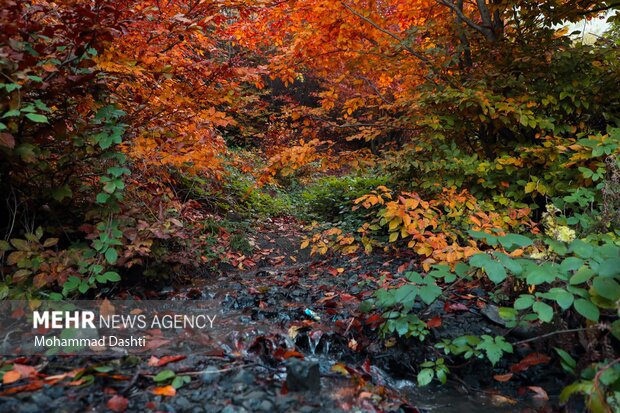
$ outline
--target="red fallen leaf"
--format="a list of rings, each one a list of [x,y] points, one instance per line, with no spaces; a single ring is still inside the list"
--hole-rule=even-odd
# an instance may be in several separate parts
[[[156,366],[160,367],[170,363],[182,360],[186,358],[187,357],[182,355],[178,355],[176,356],[165,356],[158,360],[158,362]]]
[[[21,378],[21,374],[17,371],[15,370],[11,370],[6,372],[3,376],[2,380],[3,384],[10,384],[15,382]]]
[[[512,378],[513,374],[514,373],[505,373],[507,374],[499,375],[495,375],[493,376],[496,381],[501,382],[506,382],[510,380]]]
[[[107,403],[107,407],[114,412],[118,413],[123,412],[127,409],[128,405],[128,401],[129,400],[124,397],[117,395],[116,395],[109,399]]]
[[[468,307],[461,303],[452,303],[450,304],[446,302],[444,305],[444,311],[448,312],[463,311],[468,311]]]
[[[24,316],[25,315],[25,311],[23,307],[19,306],[11,313],[11,317],[15,319],[16,318],[20,318]]]
[[[343,294],[340,294],[340,300],[344,302],[351,301],[349,300],[356,299],[356,297],[350,294],[345,293],[341,293]]]
[[[289,391],[288,390],[286,383],[286,381],[285,380],[282,384],[281,389],[281,391],[280,391],[282,395],[287,395]]]
[[[370,374],[371,374],[371,368],[370,361],[367,357],[362,365],[362,369],[365,373]]]
[[[432,318],[428,321],[426,323],[429,328],[436,328],[442,325],[442,322],[441,317],[437,316]]]
[[[534,397],[532,398],[543,400],[549,400],[548,394],[545,390],[538,386],[528,386],[527,388],[535,393]]]
[[[145,406],[146,408],[152,410],[156,408],[157,406],[156,402],[150,401],[145,404]]]
[[[397,273],[401,273],[403,272],[409,267],[410,263],[411,262],[406,262],[402,264],[397,268]]]
[[[373,328],[375,328],[385,320],[378,314],[373,314],[365,320],[365,323]]]
[[[510,371],[514,373],[522,372],[535,365],[548,363],[550,361],[550,357],[546,355],[540,353],[531,353],[522,359],[519,363],[515,364],[510,367]]]
[[[169,385],[165,385],[167,386],[162,386],[154,388],[152,391],[153,394],[158,395],[167,396],[171,397],[176,395],[176,390],[173,386]]]
[[[27,384],[10,388],[2,392],[0,392],[0,396],[4,396],[21,392],[26,391],[35,391],[43,387],[43,382],[39,380],[35,380]]]
[[[337,276],[339,273],[337,269],[333,268],[332,268],[328,270],[327,271],[333,276]]]
[[[294,357],[302,359],[304,359],[304,355],[303,354],[293,350],[289,350],[284,353],[283,356],[284,359],[288,359]]]

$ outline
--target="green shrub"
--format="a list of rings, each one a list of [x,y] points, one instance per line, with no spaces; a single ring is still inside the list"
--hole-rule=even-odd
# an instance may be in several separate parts
[[[367,194],[378,186],[388,184],[388,177],[384,176],[363,176],[359,177],[353,176],[330,177],[322,177],[303,190],[300,195],[305,211],[309,218],[327,222],[336,222],[341,220],[347,215],[352,216],[351,209],[354,205],[353,201],[358,198]]]

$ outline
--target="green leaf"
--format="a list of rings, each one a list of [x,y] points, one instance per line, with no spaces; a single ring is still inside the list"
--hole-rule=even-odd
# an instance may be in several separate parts
[[[488,245],[492,246],[496,246],[497,244],[497,237],[496,237],[492,235],[481,231],[469,230],[468,233],[473,239],[479,240],[481,239],[485,241]]]
[[[577,364],[576,360],[565,351],[559,348],[555,347],[554,348],[554,349],[561,359],[561,361],[562,367],[570,373],[573,374],[575,373],[576,364]]]
[[[498,336],[494,338],[487,335],[481,336],[482,340],[476,347],[475,349],[484,350],[486,354],[489,361],[494,365],[500,360],[504,352],[512,353],[513,349],[511,344],[506,342],[504,337]]]
[[[116,250],[113,248],[108,248],[105,253],[105,255],[106,261],[110,264],[115,264],[118,258],[118,254]]]
[[[48,123],[48,120],[46,116],[34,113],[29,113],[24,116],[34,122],[41,123]]]
[[[620,286],[614,279],[610,278],[600,277],[596,277],[593,282],[593,287],[595,291],[598,295],[603,297],[612,301],[616,301],[620,299]]]
[[[171,386],[177,389],[181,388],[184,384],[188,383],[192,380],[190,376],[185,375],[183,376],[176,376],[172,382]]]
[[[13,109],[15,110],[10,110],[3,114],[2,118],[12,117],[19,116],[21,112],[19,110]]]
[[[117,272],[109,271],[103,274],[103,276],[108,281],[113,282],[117,282],[121,280],[121,279],[120,275]]]
[[[568,249],[565,243],[557,240],[551,239],[546,239],[545,242],[550,248],[552,250],[556,253],[561,256],[564,256],[568,251]]]
[[[526,279],[528,284],[534,285],[538,285],[544,283],[548,283],[553,282],[557,278],[557,274],[556,269],[549,264],[544,264],[535,268],[527,274]]]
[[[431,304],[442,294],[442,290],[439,286],[435,285],[426,285],[419,288],[419,295],[422,300],[427,304]]]
[[[567,402],[573,394],[578,393],[587,394],[591,391],[593,387],[593,383],[581,382],[574,382],[564,388],[560,394],[559,399],[560,403],[563,404]]]
[[[587,259],[591,257],[593,252],[593,246],[579,239],[575,239],[570,245],[571,250],[578,256],[582,258]]]
[[[492,253],[506,269],[511,273],[518,276],[522,273],[523,267],[516,261],[507,255],[503,253],[497,252]]]
[[[620,340],[620,319],[616,320],[611,324],[611,332],[614,337],[618,340]]]
[[[533,304],[532,308],[535,313],[537,313],[539,319],[544,322],[550,322],[553,318],[554,313],[552,307],[542,301],[538,301]]]
[[[425,386],[429,384],[432,380],[434,376],[434,370],[431,368],[425,368],[420,371],[417,376],[417,381],[419,386]]]
[[[551,288],[548,292],[544,294],[545,297],[554,301],[564,310],[567,310],[573,304],[574,298],[573,294],[561,288]]]
[[[518,234],[508,234],[504,236],[498,237],[498,239],[501,245],[509,251],[513,246],[520,247],[524,247],[532,245],[533,241],[529,238],[525,236]]]
[[[577,257],[566,257],[568,258],[564,259],[560,266],[561,271],[565,273],[577,270],[583,266],[584,262],[583,260]]]
[[[576,299],[573,305],[576,311],[587,319],[589,320],[598,322],[600,314],[599,310],[591,301],[583,299]]]
[[[613,277],[620,274],[620,258],[611,258],[607,259],[600,264],[598,270],[598,274],[603,277]]]
[[[8,251],[12,249],[11,245],[7,241],[3,240],[0,240],[0,252],[4,252]]]
[[[529,308],[534,304],[535,300],[534,296],[530,295],[522,295],[514,301],[514,308],[517,310],[523,310]]]
[[[594,275],[594,271],[593,271],[588,267],[583,267],[577,271],[570,279],[570,281],[569,281],[571,285],[576,285],[581,284],[587,281]]]
[[[170,379],[176,376],[176,374],[171,370],[163,370],[152,379],[156,382],[162,382]]]
[[[103,193],[98,193],[96,197],[96,202],[102,204],[107,202],[110,197],[110,195],[102,192]]]
[[[61,186],[63,187],[53,189],[51,192],[52,196],[55,200],[60,202],[61,201],[66,198],[71,198],[73,194],[71,188],[67,185]]]

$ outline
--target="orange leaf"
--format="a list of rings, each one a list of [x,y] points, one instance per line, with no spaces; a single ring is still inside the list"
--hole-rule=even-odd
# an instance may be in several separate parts
[[[21,375],[18,371],[14,370],[10,370],[5,373],[3,377],[3,384],[8,384],[13,383],[20,379]]]
[[[493,376],[496,381],[501,382],[506,382],[510,380],[512,378],[513,374],[514,373],[506,373],[508,374],[499,375],[495,375]]]
[[[434,328],[438,327],[442,325],[442,322],[441,317],[437,316],[432,318],[426,323],[429,328]]]
[[[284,359],[288,359],[294,357],[302,359],[304,358],[304,356],[303,354],[293,350],[289,351],[286,351],[283,356]]]
[[[528,369],[529,367],[540,364],[544,364],[550,361],[550,357],[540,353],[529,353],[526,357],[525,357],[518,363],[511,366],[510,369],[511,372],[516,373],[524,371]]]
[[[128,405],[128,401],[129,400],[124,397],[118,395],[114,395],[107,403],[107,407],[114,412],[118,413],[123,412],[127,409]]]
[[[173,386],[170,385],[164,386],[153,388],[152,393],[156,395],[169,396],[175,396],[176,394],[176,390]]]
[[[186,358],[186,356],[180,355],[176,356],[165,356],[158,360],[157,364],[155,365],[160,367],[170,363],[182,360]]]

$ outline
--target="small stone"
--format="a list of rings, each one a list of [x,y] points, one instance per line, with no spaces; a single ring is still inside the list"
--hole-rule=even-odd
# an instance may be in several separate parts
[[[173,401],[175,401],[175,405],[182,411],[189,411],[192,406],[192,404],[187,398],[183,396],[179,396]]]
[[[271,401],[267,400],[264,400],[259,404],[258,409],[259,411],[266,412],[270,412],[273,410],[274,406],[274,405]]]
[[[214,366],[210,365],[200,374],[200,379],[203,383],[207,384],[211,384],[219,379],[220,373],[218,369]]]
[[[318,363],[313,363],[296,360],[291,360],[287,367],[287,372],[286,383],[288,391],[320,391],[320,371]]]
[[[248,385],[252,384],[254,381],[254,377],[251,373],[246,370],[241,369],[239,372],[232,380],[234,383],[242,383]]]

